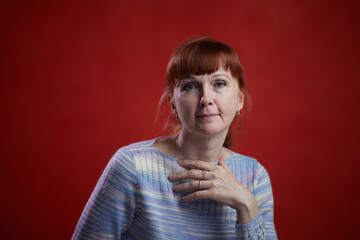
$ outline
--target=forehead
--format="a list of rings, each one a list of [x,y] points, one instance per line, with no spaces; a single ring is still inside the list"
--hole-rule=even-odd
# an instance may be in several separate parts
[[[219,77],[228,78],[230,81],[231,79],[235,80],[230,71],[228,70],[226,70],[222,67],[220,68],[214,72],[210,73],[198,74],[200,75],[191,74],[184,76],[183,76],[178,79],[178,83],[179,83],[183,80],[190,79],[201,79],[205,77],[206,78],[214,78]]]

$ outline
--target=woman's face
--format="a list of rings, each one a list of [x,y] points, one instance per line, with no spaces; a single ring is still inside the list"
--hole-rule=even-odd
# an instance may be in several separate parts
[[[173,97],[171,101],[172,110],[176,110],[183,129],[191,133],[209,136],[228,131],[228,129],[236,114],[236,111],[240,111],[243,107],[244,95],[239,88],[237,80],[232,77],[230,72],[221,68],[214,73],[207,75],[192,75],[182,78],[174,89]]]

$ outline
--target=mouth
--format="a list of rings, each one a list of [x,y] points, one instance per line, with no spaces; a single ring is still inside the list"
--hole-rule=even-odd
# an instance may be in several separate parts
[[[196,115],[196,118],[205,119],[215,117],[219,115],[217,114],[199,114],[201,115]]]

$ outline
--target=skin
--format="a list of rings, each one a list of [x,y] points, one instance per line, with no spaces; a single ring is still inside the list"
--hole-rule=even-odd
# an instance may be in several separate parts
[[[190,169],[190,170],[169,174],[170,181],[192,179],[193,181],[173,186],[173,191],[183,191],[196,190],[192,193],[182,197],[182,201],[194,201],[200,199],[210,199],[226,205],[236,210],[238,223],[242,224],[249,222],[260,212],[255,198],[249,190],[241,184],[231,172],[223,160],[232,155],[222,147],[230,126],[238,111],[242,110],[244,99],[244,94],[239,88],[237,80],[233,78],[230,72],[220,68],[214,73],[207,75],[193,75],[182,78],[174,89],[172,98],[170,102],[174,113],[182,124],[181,130],[176,134],[170,137],[162,139],[154,145],[157,149],[180,160],[178,162],[179,165]],[[219,162],[218,166],[210,163],[210,162]]]

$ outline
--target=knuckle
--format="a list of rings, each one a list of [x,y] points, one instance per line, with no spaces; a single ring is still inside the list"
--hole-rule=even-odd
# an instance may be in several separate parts
[[[219,175],[217,173],[213,173],[212,176],[212,178],[216,180],[219,179]]]
[[[217,189],[212,188],[212,189],[209,190],[209,193],[212,195],[216,195],[218,193]]]
[[[196,170],[192,169],[188,171],[188,175],[190,176],[194,176],[196,172],[194,171]]]
[[[200,161],[195,161],[194,164],[194,166],[198,168],[202,166],[201,165]]]

